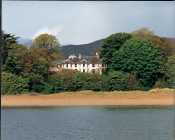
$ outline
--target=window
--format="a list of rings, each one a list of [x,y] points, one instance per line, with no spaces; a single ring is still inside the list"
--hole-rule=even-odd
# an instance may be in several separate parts
[[[77,67],[77,64],[75,64],[75,67]]]
[[[92,64],[92,67],[95,67],[95,64]]]
[[[83,62],[83,67],[85,67],[85,64]]]
[[[57,68],[61,68],[61,64],[60,66],[58,63]]]
[[[83,72],[85,72],[85,69],[83,69]]]
[[[66,67],[68,67],[68,64],[66,64]]]

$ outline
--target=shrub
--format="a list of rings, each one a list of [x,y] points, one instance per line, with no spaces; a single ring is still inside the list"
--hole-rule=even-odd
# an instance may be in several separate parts
[[[167,78],[167,83],[170,88],[175,88],[175,55],[173,55],[169,57],[166,65],[167,67],[167,74],[168,80]]]
[[[101,85],[102,89],[101,90],[109,91],[120,90],[127,90],[128,80],[128,74],[126,73],[124,73],[120,71],[109,71],[107,75],[103,75],[102,80],[102,87]]]
[[[20,76],[15,75],[11,73],[2,72],[2,94],[19,94],[25,92],[29,91],[28,90],[28,79],[26,78],[24,78]]]
[[[48,78],[48,82],[53,88],[53,92],[68,91],[86,90],[93,90],[95,87],[96,83],[100,81],[100,75],[87,73],[83,73],[70,70],[66,70],[50,75]]]

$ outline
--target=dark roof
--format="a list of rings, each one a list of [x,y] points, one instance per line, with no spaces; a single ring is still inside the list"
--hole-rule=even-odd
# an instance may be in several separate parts
[[[54,61],[53,64],[102,64],[102,62],[98,56],[84,56],[80,58],[78,57],[70,58],[64,59],[66,60]]]

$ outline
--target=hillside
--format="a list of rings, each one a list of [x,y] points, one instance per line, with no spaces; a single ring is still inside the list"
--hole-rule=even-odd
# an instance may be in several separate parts
[[[79,53],[83,55],[88,56],[94,55],[95,52],[98,51],[98,50],[100,47],[103,41],[103,39],[87,44],[73,45],[66,45],[61,47],[61,52],[63,53],[64,57],[66,57],[70,55],[71,54],[73,54],[78,55]]]
[[[74,45],[64,45],[59,49],[61,49],[61,53],[65,56],[63,57],[67,57],[72,54],[78,55],[80,52],[82,55],[89,56],[94,55],[95,52],[98,51],[103,41],[103,39],[99,40],[86,44]],[[168,46],[170,51],[171,51],[171,54],[175,54],[175,38],[170,38],[164,37],[168,42]],[[19,43],[27,46],[31,46],[32,42],[32,40],[30,39],[26,39],[20,38],[18,41]]]

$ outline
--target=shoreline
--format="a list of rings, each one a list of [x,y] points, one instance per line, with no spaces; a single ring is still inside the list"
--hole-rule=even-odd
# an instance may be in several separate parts
[[[44,95],[30,95],[26,94],[18,95],[2,95],[1,98],[1,107],[3,108],[16,107],[49,107],[70,106],[106,106],[127,107],[157,107],[164,107],[175,106],[175,90],[170,90],[166,91],[161,89],[162,90],[141,91],[124,91],[102,92],[85,91],[71,92],[67,92],[54,94]]]

